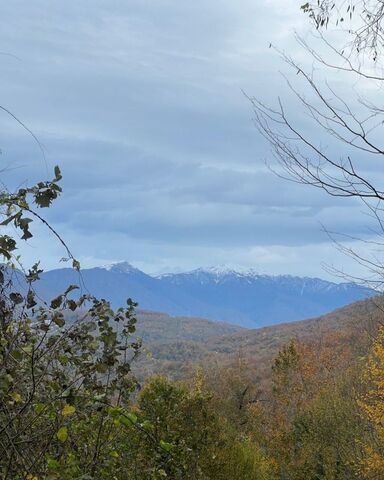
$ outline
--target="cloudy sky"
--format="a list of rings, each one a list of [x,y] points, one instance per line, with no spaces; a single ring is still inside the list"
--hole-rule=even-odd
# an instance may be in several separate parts
[[[338,254],[321,227],[356,235],[364,233],[365,223],[359,204],[327,197],[324,193],[278,179],[264,164],[270,157],[269,148],[254,128],[252,109],[243,92],[272,100],[286,91],[280,72],[285,68],[280,58],[269,46],[270,42],[302,59],[303,54],[293,39],[293,31],[308,36],[308,24],[296,0],[218,0],[186,2],[171,0],[78,1],[14,0],[1,4],[0,61],[0,104],[9,109],[35,133],[44,146],[45,160],[33,139],[5,113],[0,115],[3,182],[12,186],[47,178],[57,163],[63,171],[63,196],[46,215],[85,267],[126,260],[149,273],[188,270],[196,267],[220,264],[255,268],[263,273],[329,276],[322,268],[325,263],[354,271],[357,267]],[[59,244],[43,228],[35,227],[38,239],[22,249],[28,261],[41,257],[44,267],[55,268],[63,254]],[[303,120],[299,111],[292,111],[299,121]]]

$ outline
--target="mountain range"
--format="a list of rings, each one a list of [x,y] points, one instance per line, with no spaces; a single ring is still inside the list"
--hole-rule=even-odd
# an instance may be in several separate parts
[[[38,287],[39,294],[47,299],[62,293],[69,284],[79,284],[81,292],[89,292],[98,297],[109,299],[114,307],[124,306],[128,297],[138,302],[141,309],[159,311],[172,315],[198,317],[223,321],[249,328],[254,328],[318,316],[359,300],[365,299],[375,295],[372,290],[353,283],[335,283],[315,278],[305,278],[286,275],[278,276],[261,275],[254,271],[241,272],[225,268],[198,269],[190,272],[165,274],[160,276],[151,276],[125,262],[105,266],[81,270],[81,274],[69,268],[48,271],[42,274]]]

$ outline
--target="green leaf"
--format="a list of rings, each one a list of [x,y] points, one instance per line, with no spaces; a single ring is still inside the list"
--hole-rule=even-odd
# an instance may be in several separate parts
[[[74,290],[79,289],[79,286],[71,284],[71,285],[68,286],[64,293],[65,297],[69,293]]]
[[[23,240],[27,240],[33,237],[32,233],[28,230],[25,230],[24,229],[23,234],[21,238]]]
[[[43,191],[36,193],[35,197],[35,201],[38,206],[42,208],[46,208],[49,207],[53,200],[58,195],[55,195],[53,191],[50,189],[48,189]]]
[[[59,468],[60,466],[60,462],[52,457],[48,456],[47,459],[47,465],[49,469],[55,470]]]
[[[138,419],[137,420],[137,416],[133,413],[129,412],[131,413],[126,414],[126,415],[130,421],[134,424],[136,424]]]
[[[24,300],[22,295],[21,294],[16,292],[11,292],[9,296],[11,300],[14,304],[19,304],[23,303]]]
[[[99,402],[101,402],[105,400],[106,396],[106,394],[104,393],[100,394],[98,394],[94,396],[94,399]]]
[[[58,431],[56,435],[58,440],[63,443],[67,440],[68,436],[68,431],[67,427],[63,426]]]
[[[17,214],[13,215],[8,217],[0,223],[1,226],[6,226],[15,219],[16,215]]]
[[[44,403],[39,403],[35,405],[34,406],[34,410],[36,414],[38,414],[42,413],[45,408],[46,407]]]
[[[11,354],[14,359],[17,360],[21,360],[23,356],[21,351],[19,350],[13,350]]]
[[[12,238],[7,235],[4,235],[0,236],[0,254],[1,254],[8,260],[12,259],[11,258],[11,252],[13,252],[16,248],[16,241]]]
[[[54,322],[57,326],[62,327],[65,325],[65,321],[63,315],[57,312],[55,312],[52,317],[53,322]]]
[[[154,431],[155,427],[154,426],[149,420],[145,420],[141,425],[143,429],[144,428],[147,431]]]
[[[71,311],[75,311],[77,309],[77,305],[76,301],[75,301],[71,299],[70,299],[68,300],[67,301],[67,305],[66,305]]]
[[[162,440],[160,440],[160,447],[167,452],[170,452],[174,447],[173,445],[169,443]]]
[[[120,418],[119,416],[120,423],[121,423],[126,426],[131,426],[132,424],[134,425],[136,424],[138,420],[136,415],[133,413],[128,413],[124,415],[123,414]]]
[[[58,181],[62,179],[61,171],[60,170],[59,166],[56,165],[54,168],[55,180],[56,181]]]
[[[65,355],[59,355],[58,359],[61,364],[65,366],[66,365],[68,364],[69,360],[67,356]]]
[[[31,290],[30,290],[27,295],[27,308],[32,308],[37,305],[37,302],[35,300],[35,295],[33,291]]]
[[[50,305],[52,309],[55,309],[60,307],[62,303],[63,299],[63,297],[64,296],[60,295],[59,296],[55,298],[51,301],[51,305]]]
[[[121,412],[121,408],[119,407],[109,407],[108,410],[108,414],[113,418],[115,418],[119,416]]]
[[[29,229],[29,225],[32,221],[32,219],[28,218],[21,218],[19,221],[19,225],[18,225],[23,232],[23,236],[21,238],[24,240],[28,240],[26,239],[32,238],[33,235],[30,233]]]

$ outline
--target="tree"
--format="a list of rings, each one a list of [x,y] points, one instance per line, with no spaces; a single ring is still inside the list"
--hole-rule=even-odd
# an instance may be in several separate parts
[[[134,302],[128,298],[127,307],[113,311],[107,301],[84,295],[76,299],[72,295],[77,286],[71,285],[60,295],[47,304],[36,296],[34,285],[42,271],[37,263],[27,271],[23,270],[21,258],[16,255],[18,242],[16,234],[11,235],[10,225],[20,232],[22,242],[32,237],[31,226],[34,218],[47,226],[62,243],[74,268],[79,271],[80,265],[59,235],[42,217],[37,209],[49,207],[62,191],[59,185],[61,178],[60,168],[55,167],[54,179],[28,188],[22,188],[13,193],[3,190],[0,195],[3,232],[0,236],[0,253],[6,263],[0,266],[0,475],[2,479],[79,478],[110,478],[110,466],[116,461],[113,454],[115,439],[120,434],[116,426],[116,417],[130,422],[129,409],[131,394],[136,388],[136,381],[131,372],[131,363],[138,353],[140,345],[132,336],[135,329]]]
[[[367,360],[365,371],[365,380],[367,387],[367,392],[360,398],[360,405],[362,410],[370,422],[369,436],[365,441],[364,447],[365,453],[361,463],[363,477],[369,479],[380,478],[384,469],[384,425],[383,421],[384,415],[384,329],[381,328],[378,336],[373,345]]]
[[[324,0],[316,4],[307,3],[301,7],[312,19],[318,32],[321,47],[314,47],[302,38],[296,38],[312,62],[312,66],[305,67],[285,53],[280,52],[283,59],[291,69],[300,85],[287,78],[287,83],[292,95],[306,114],[307,125],[293,120],[285,101],[279,98],[275,108],[256,98],[251,98],[258,130],[271,146],[277,167],[273,167],[278,175],[286,179],[322,190],[332,196],[359,200],[376,226],[370,237],[361,239],[341,233],[343,239],[363,242],[361,250],[344,245],[331,235],[340,249],[369,271],[357,279],[381,290],[384,282],[383,242],[384,228],[384,189],[380,173],[384,156],[383,134],[384,110],[379,96],[384,80],[382,60],[384,7],[382,2],[370,1],[344,3]],[[384,470],[384,443],[383,416],[384,402],[383,333],[382,327],[368,358],[365,377],[367,394],[361,395],[361,381],[354,380],[355,397],[360,395],[360,406],[365,415],[365,419],[358,418],[356,398],[344,398],[345,387],[339,390],[339,381],[333,393],[327,385],[322,394],[296,417],[296,430],[290,431],[294,442],[299,438],[304,454],[298,457],[305,470],[300,478],[372,478],[381,478]],[[325,35],[324,29],[335,19],[338,27],[342,29],[347,14],[352,21],[346,34],[352,42],[333,45]],[[340,86],[340,77],[345,81],[341,89],[334,88],[328,79],[332,72],[337,72]],[[352,80],[354,89],[347,89]],[[290,355],[290,364],[295,359]],[[381,311],[380,301],[376,304]]]
[[[269,144],[276,163],[270,162],[271,168],[282,178],[322,190],[331,196],[359,200],[368,214],[370,234],[362,238],[342,232],[329,232],[337,247],[367,269],[367,274],[355,280],[365,281],[376,288],[380,288],[383,280],[383,252],[384,219],[383,214],[384,188],[372,172],[375,167],[378,171],[384,156],[383,133],[384,109],[377,97],[368,93],[381,90],[384,78],[382,74],[382,57],[376,53],[376,61],[367,64],[362,61],[362,53],[353,55],[345,52],[344,45],[334,46],[321,31],[318,37],[320,45],[313,46],[302,38],[297,37],[298,44],[304,51],[311,62],[306,67],[284,52],[278,52],[294,76],[285,78],[291,94],[290,101],[295,101],[295,111],[301,111],[305,117],[305,122],[294,119],[285,99],[278,98],[275,106],[268,105],[259,98],[250,97],[255,115],[256,128]],[[325,0],[316,7],[306,3],[304,10],[309,11],[319,30],[328,23],[318,18],[330,18],[333,3]],[[364,31],[367,37],[375,32],[377,43],[381,37],[382,4],[378,2],[363,2],[363,9],[375,8],[376,26]],[[332,86],[329,77],[336,71],[339,88]],[[353,241],[358,246],[351,248],[339,239]],[[369,48],[369,39],[363,40]]]
[[[309,2],[302,5],[301,9],[308,14],[317,29],[322,29],[327,28],[332,21],[335,25],[341,28],[348,23],[348,27],[345,27],[349,37],[351,38],[350,51],[354,50],[358,53],[367,52],[372,55],[375,62],[382,53],[382,49],[384,45],[384,31],[383,27],[384,11],[384,7],[382,2],[375,0],[365,0],[361,2],[355,1],[345,2],[330,0],[322,0],[315,3]]]
[[[215,409],[233,425],[237,425],[237,428],[245,430],[249,419],[249,406],[257,406],[260,393],[258,385],[254,375],[254,367],[240,350],[230,364],[223,367],[223,365],[214,367],[210,365],[206,370],[204,379],[209,389],[214,393]]]
[[[141,480],[163,478],[190,480],[200,479],[208,480],[249,479],[272,480],[276,479],[274,464],[263,452],[261,447],[250,438],[241,436],[231,423],[221,416],[221,410],[217,411],[214,395],[205,389],[201,378],[197,378],[191,387],[178,383],[171,382],[164,377],[155,377],[148,381],[140,393],[135,412],[137,419],[165,449],[162,453],[156,448],[156,442],[150,442],[132,429],[129,442],[123,443],[118,450],[120,454],[130,466],[131,471],[135,471],[137,476],[132,475],[132,479]]]
[[[323,338],[321,342],[301,343],[293,340],[282,348],[273,362],[272,370],[273,385],[268,423],[267,440],[268,449],[277,461],[281,478],[293,480],[307,479],[346,480],[358,477],[357,459],[361,451],[360,442],[366,424],[361,421],[355,393],[360,380],[359,363],[346,345],[338,346],[338,337],[330,336]]]

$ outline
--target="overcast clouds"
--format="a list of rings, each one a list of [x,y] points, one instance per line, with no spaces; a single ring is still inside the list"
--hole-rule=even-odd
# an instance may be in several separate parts
[[[172,0],[108,1],[14,1],[1,5],[0,60],[0,103],[11,110],[36,133],[46,150],[47,167],[32,139],[3,113],[0,118],[3,166],[19,167],[4,174],[4,183],[12,184],[43,179],[56,163],[62,167],[64,194],[47,216],[65,238],[85,267],[126,259],[147,272],[162,272],[218,264],[255,268],[265,273],[284,273],[324,276],[323,263],[345,264],[321,230],[321,225],[356,236],[365,232],[358,204],[330,198],[319,192],[277,179],[263,164],[270,154],[253,126],[251,108],[241,91],[271,99],[281,92],[280,59],[268,47],[270,42],[300,54],[293,40],[294,29],[306,33],[307,23],[295,0],[218,0],[186,2]],[[39,227],[40,240],[25,248],[29,260],[40,257],[47,268],[55,267],[63,253],[53,239]]]

